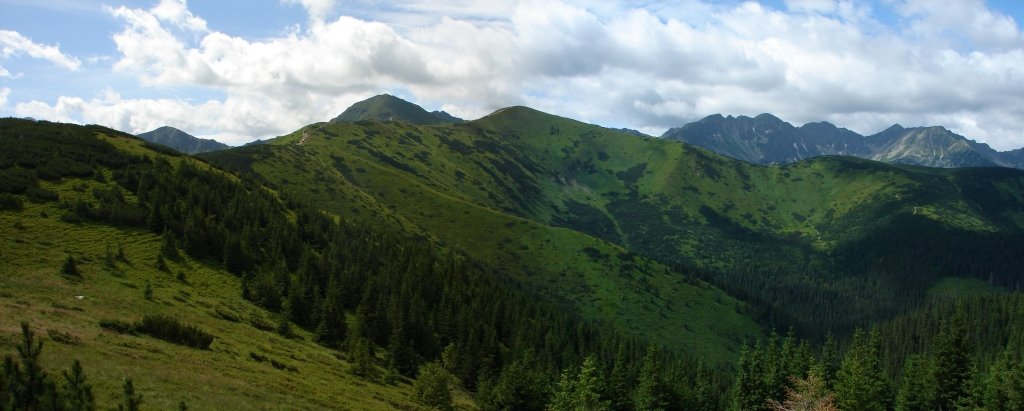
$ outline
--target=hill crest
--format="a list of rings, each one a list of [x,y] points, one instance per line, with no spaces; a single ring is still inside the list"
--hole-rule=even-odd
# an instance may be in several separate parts
[[[428,112],[418,105],[389,94],[381,94],[356,103],[351,106],[329,122],[336,123],[350,123],[362,121],[403,122],[420,125],[432,125],[460,123],[464,121],[443,111]]]
[[[137,137],[150,142],[167,146],[184,153],[191,154],[195,154],[226,149],[231,147],[215,140],[198,138],[176,128],[168,126],[163,126],[148,132],[138,134]]]

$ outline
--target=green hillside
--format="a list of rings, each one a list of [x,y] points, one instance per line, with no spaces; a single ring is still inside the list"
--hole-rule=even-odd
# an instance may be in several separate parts
[[[116,405],[122,377],[132,377],[148,405],[169,409],[182,401],[197,409],[417,409],[419,370],[430,369],[454,391],[454,404],[463,410],[481,402],[498,407],[518,408],[517,403],[546,404],[557,372],[588,357],[620,372],[626,394],[634,388],[641,361],[661,360],[679,370],[678,381],[724,382],[720,375],[700,374],[694,357],[644,355],[652,338],[607,326],[610,320],[585,318],[559,300],[550,299],[454,249],[385,224],[374,226],[326,213],[288,195],[114,130],[13,119],[0,120],[0,141],[6,149],[0,157],[0,282],[0,352],[13,353],[21,340],[19,323],[26,322],[45,342],[42,364],[61,387],[60,372],[76,359],[82,362],[101,407]],[[17,358],[1,366],[0,401],[14,400],[15,408],[33,408],[18,387],[29,362]],[[477,392],[470,397],[460,387]]]
[[[704,307],[698,296],[672,300],[688,283],[706,289],[694,275],[754,305],[750,312],[765,323],[782,328],[794,326],[811,335],[848,331],[855,325],[889,317],[918,305],[932,283],[945,276],[973,277],[1012,289],[1021,283],[1021,254],[1001,251],[1019,247],[1024,219],[1024,173],[1014,170],[982,169],[942,170],[890,165],[847,157],[823,157],[780,167],[755,166],[672,141],[640,137],[514,106],[475,121],[451,126],[418,126],[400,123],[315,124],[271,142],[271,147],[206,156],[213,162],[251,169],[281,190],[298,194],[337,213],[379,219],[380,213],[364,213],[371,209],[387,209],[389,218],[446,241],[513,273],[531,273],[527,280],[547,293],[567,297],[589,316],[619,313],[623,322],[641,327],[655,300],[671,325],[674,309],[687,318],[688,304]],[[649,275],[623,274],[623,265],[645,273],[658,272],[659,264],[675,267],[660,284],[652,282]],[[602,284],[628,294],[617,303],[602,294]],[[614,257],[621,254],[646,256],[636,265]],[[743,335],[727,329],[716,333],[728,337]],[[655,318],[650,330],[665,329]],[[716,317],[710,326],[724,323]]]
[[[45,342],[42,364],[56,380],[75,358],[81,361],[102,409],[119,403],[122,378],[130,375],[148,407],[173,408],[183,401],[194,409],[420,409],[421,372],[452,383],[456,409],[542,409],[586,388],[623,407],[670,404],[667,409],[764,409],[766,399],[780,400],[801,379],[816,375],[835,387],[837,401],[848,410],[862,390],[842,367],[861,367],[888,388],[872,395],[891,405],[918,391],[900,372],[936,386],[923,392],[925,403],[1011,404],[1021,338],[1015,319],[1020,295],[1002,291],[1021,287],[1024,172],[1007,169],[944,170],[884,164],[851,158],[823,157],[782,167],[754,166],[676,142],[640,137],[515,106],[464,124],[423,126],[402,122],[318,123],[263,144],[191,158],[108,128],[0,119],[0,353],[13,353],[20,342],[20,323],[25,320]],[[12,361],[0,368],[0,402],[18,398],[19,370]],[[813,347],[831,330],[844,349]],[[783,339],[774,333],[763,341],[764,326],[795,330]],[[852,332],[854,327],[881,324],[879,333]],[[969,397],[980,380],[989,387]]]
[[[143,141],[114,131],[3,119],[0,136],[7,150],[0,166],[5,202],[0,218],[0,354],[11,354],[20,338],[19,322],[27,322],[44,341],[42,363],[56,377],[76,359],[81,361],[100,407],[112,406],[120,402],[122,377],[132,377],[147,409],[174,409],[182,400],[192,409],[376,409],[413,406],[409,381],[400,379],[394,385],[365,380],[346,371],[352,366],[338,351],[316,344],[311,333],[295,326],[296,337],[286,338],[275,332],[280,316],[241,298],[241,278],[225,270],[219,262],[194,258],[182,251],[178,259],[166,258],[166,269],[159,269],[156,262],[162,247],[162,238],[148,229],[124,225],[130,216],[124,213],[122,223],[80,220],[70,205],[97,202],[96,194],[121,189],[114,174],[121,172],[120,159],[168,159],[174,163],[200,164],[184,157],[168,157],[151,150]],[[120,334],[100,327],[101,320],[134,322],[153,314],[165,314],[210,332],[215,338],[209,349],[202,350],[174,344],[147,336]],[[64,151],[63,163],[28,165],[16,159],[35,149]],[[62,275],[62,266],[69,257],[75,260],[80,276]],[[73,161],[75,150],[63,144],[89,145],[97,150],[79,150],[79,162]],[[466,394],[458,394],[458,402],[467,408],[471,403]],[[24,175],[42,177],[35,185]],[[46,154],[21,157],[46,160]],[[126,192],[129,204],[138,198]],[[106,151],[114,147],[124,155]]]
[[[472,139],[475,125],[455,126],[451,129],[391,123],[315,124],[263,146],[228,151],[207,157],[213,162],[255,172],[264,178],[269,184],[348,218],[366,218],[380,225],[393,225],[428,234],[495,267],[551,297],[573,304],[587,318],[609,322],[632,335],[642,335],[718,363],[733,361],[742,342],[762,334],[758,326],[745,315],[746,306],[693,276],[682,275],[606,240],[571,229],[548,224],[547,216],[557,213],[554,204],[539,191],[544,189],[520,162],[524,157],[489,151],[507,148]],[[484,150],[479,157],[460,154],[460,150]]]

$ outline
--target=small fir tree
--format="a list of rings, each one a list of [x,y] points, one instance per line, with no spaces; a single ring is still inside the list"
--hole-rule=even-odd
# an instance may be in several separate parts
[[[79,361],[75,360],[72,365],[71,369],[63,372],[65,382],[63,395],[69,410],[74,411],[91,411],[95,410],[95,400],[92,391],[92,386],[86,380],[85,374]]]
[[[61,271],[63,275],[75,277],[80,277],[82,276],[73,257],[69,255],[64,262]]]
[[[139,410],[143,400],[143,396],[135,391],[132,379],[129,377],[125,377],[123,384],[123,393],[122,404],[118,404],[118,411],[137,411]]]
[[[158,254],[156,260],[155,266],[158,270],[166,272],[170,271],[169,270],[169,268],[164,258],[163,254]]]
[[[40,399],[44,398],[48,377],[41,364],[40,357],[43,345],[42,341],[36,339],[27,322],[21,322],[22,338],[16,349],[21,370],[15,373],[15,409],[37,409]]]
[[[104,262],[104,266],[109,269],[116,269],[116,261],[114,253],[109,243],[106,244]]]

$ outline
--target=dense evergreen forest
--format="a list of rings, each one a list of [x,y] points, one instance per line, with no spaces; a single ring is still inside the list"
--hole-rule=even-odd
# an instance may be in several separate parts
[[[348,371],[368,380],[416,378],[416,397],[426,406],[451,409],[450,383],[473,392],[479,408],[490,410],[740,410],[841,409],[845,410],[1024,409],[1024,298],[1011,292],[932,300],[900,317],[886,321],[870,307],[847,305],[845,312],[811,313],[795,322],[767,309],[759,316],[768,330],[775,324],[803,324],[782,336],[775,332],[765,341],[750,341],[734,367],[710,367],[672,347],[652,345],[641,336],[624,336],[602,323],[584,320],[570,307],[546,298],[486,265],[426,238],[341,218],[263,186],[252,176],[228,173],[193,158],[151,144],[143,154],[120,150],[99,135],[134,138],[111,129],[9,119],[0,121],[0,212],[18,212],[26,202],[60,202],[67,213],[60,217],[69,224],[103,224],[150,231],[162,236],[163,245],[153,261],[175,260],[182,253],[228,270],[241,279],[241,296],[281,316],[275,331],[288,336],[293,325],[313,332],[319,344],[333,348],[355,365]],[[66,400],[48,402],[48,409],[92,409],[79,400],[85,393],[81,367],[65,373],[63,386],[35,375],[32,357],[39,355],[26,325],[24,348],[6,359],[0,381],[0,409],[39,409],[43,397],[62,392]],[[755,280],[752,269],[741,274],[709,273],[705,275],[742,275],[744,287],[731,291],[751,300],[837,298],[848,288],[866,287],[863,292],[883,291],[869,286],[873,278],[838,280],[837,295],[805,295]],[[109,188],[93,190],[91,200],[66,201],[40,183],[64,179],[88,179],[105,182]],[[835,337],[822,342],[836,318],[864,313],[857,319],[877,325],[850,333],[837,326]],[[1022,256],[1008,254],[1005,259],[968,267],[982,277],[990,265],[1015,264]],[[873,259],[864,271],[886,276],[884,266],[910,263]],[[201,332],[179,324],[181,338],[208,342]],[[898,245],[906,236],[863,245],[869,255],[873,247]],[[125,380],[126,407],[138,406]],[[768,292],[756,298],[751,293],[756,286]],[[951,257],[949,264],[967,260],[967,255]],[[912,299],[925,302],[924,289]],[[784,270],[776,264],[761,270]]]

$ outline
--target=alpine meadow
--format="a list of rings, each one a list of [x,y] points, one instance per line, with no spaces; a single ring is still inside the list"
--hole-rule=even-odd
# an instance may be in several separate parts
[[[1019,73],[1024,47],[1020,4],[995,1],[695,1],[634,4],[619,1],[395,2],[312,0],[242,2],[128,1],[124,4],[0,1],[0,274],[0,410],[294,410],[807,411],[1024,410],[1024,148],[1024,100]]]

